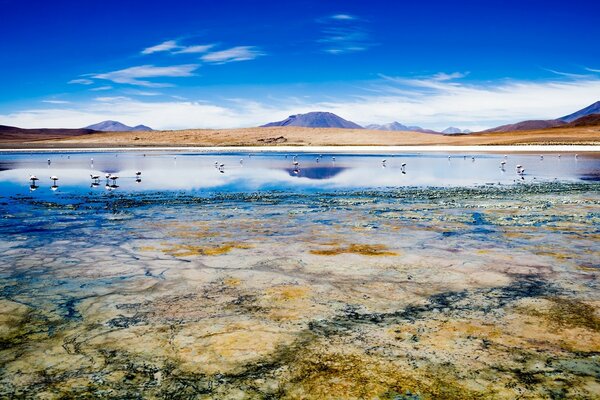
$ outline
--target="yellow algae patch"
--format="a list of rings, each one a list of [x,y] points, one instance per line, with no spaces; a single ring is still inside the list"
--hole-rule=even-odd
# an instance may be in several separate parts
[[[387,246],[378,244],[377,245],[361,244],[351,244],[344,247],[339,247],[328,249],[310,250],[310,254],[321,255],[325,255],[329,256],[342,254],[346,253],[363,255],[368,256],[396,256],[399,254],[388,250]]]
[[[297,299],[301,299],[307,297],[310,289],[304,286],[290,285],[279,286],[270,288],[266,290],[267,295],[271,296],[274,300],[287,301]]]
[[[284,399],[392,399],[408,393],[419,394],[415,398],[431,399],[462,400],[484,398],[481,393],[475,393],[463,386],[452,374],[449,367],[440,368],[433,366],[420,370],[379,358],[347,345],[341,346],[325,345],[318,349],[305,349],[290,367],[290,378],[284,387],[285,391]],[[414,398],[410,394],[408,398]]]
[[[173,338],[173,344],[176,356],[180,363],[180,368],[185,371],[211,374],[232,372],[243,368],[245,364],[262,360],[275,352],[279,347],[291,344],[294,340],[294,336],[274,326],[270,326],[257,321],[236,322],[232,321],[212,321],[212,322],[188,324],[182,327]]]
[[[159,250],[156,247],[152,246],[141,246],[137,248],[140,250],[138,251],[154,251]]]
[[[241,280],[237,278],[227,277],[229,278],[224,279],[223,284],[230,287],[235,287],[240,285],[241,284]]]
[[[263,296],[259,298],[258,304],[264,309],[263,316],[271,320],[279,322],[292,321],[298,321],[303,324],[316,318],[323,318],[331,315],[332,310],[327,305],[316,302],[311,294],[312,290],[309,286],[293,285],[280,285],[266,289]]]
[[[567,254],[558,252],[550,251],[536,251],[535,254],[541,256],[549,256],[559,260],[565,260],[573,258],[571,257],[573,256]]]
[[[23,327],[22,325],[25,321],[30,310],[30,307],[5,299],[0,299],[0,341],[6,341],[18,335]]]
[[[171,236],[182,238],[194,238],[198,239],[211,237],[222,236],[232,236],[228,234],[218,234],[214,232],[207,231],[191,230],[178,230],[171,233]]]
[[[162,249],[163,253],[177,257],[204,256],[213,256],[226,254],[235,249],[248,249],[253,247],[249,244],[237,243],[225,243],[220,245],[212,246],[189,245],[185,244],[175,245]]]

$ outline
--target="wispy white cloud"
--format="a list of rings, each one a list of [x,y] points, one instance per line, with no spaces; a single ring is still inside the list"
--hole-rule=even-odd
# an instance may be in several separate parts
[[[341,13],[339,14],[335,14],[330,16],[331,19],[338,20],[353,20],[358,19],[354,16],[349,14],[345,14]]]
[[[177,49],[181,48],[180,47],[175,40],[168,40],[166,41],[161,43],[154,46],[149,47],[143,50],[141,53],[146,55],[155,53],[160,52],[168,52]]]
[[[200,66],[196,64],[186,64],[180,65],[161,67],[160,66],[148,65],[137,66],[115,71],[93,75],[93,78],[107,80],[117,83],[134,85],[148,87],[166,87],[172,85],[164,83],[158,83],[140,79],[141,78],[176,77],[189,77],[194,75],[194,71]]]
[[[585,69],[590,72],[599,73],[600,73],[600,69],[587,68],[587,66]]]
[[[42,100],[42,102],[52,104],[68,104],[72,102],[64,100],[46,99],[48,100]]]
[[[92,88],[89,90],[94,91],[104,91],[113,89],[113,86],[107,85],[103,86],[101,86]]]
[[[145,49],[140,53],[147,55],[162,52],[173,54],[191,54],[204,53],[208,51],[217,45],[213,44],[191,45],[181,45],[178,41],[174,40],[169,40],[154,46]]]
[[[580,74],[568,72],[564,72],[551,69],[545,69],[548,71],[554,74],[570,78],[584,78],[589,76],[589,74]]]
[[[201,60],[210,63],[222,64],[232,62],[252,60],[265,54],[261,50],[254,46],[238,46],[228,49],[219,51],[211,52],[201,57]]]
[[[94,81],[90,79],[84,78],[80,78],[78,79],[74,79],[69,81],[68,83],[71,84],[75,84],[90,85],[94,83]]]
[[[347,14],[336,14],[316,21],[324,26],[321,32],[321,38],[316,41],[323,46],[323,51],[334,55],[348,53],[363,51],[374,45],[370,38],[370,34],[364,25],[364,21],[360,21],[357,17]]]
[[[193,45],[185,47],[183,47],[179,50],[172,52],[175,54],[187,54],[204,53],[215,47],[215,44],[207,44],[205,45]]]
[[[150,91],[134,89],[129,89],[125,91],[127,94],[143,96],[158,96],[162,94],[162,93],[155,91]]]
[[[102,102],[114,102],[131,101],[131,98],[123,96],[108,96],[104,97],[96,97],[94,100]]]

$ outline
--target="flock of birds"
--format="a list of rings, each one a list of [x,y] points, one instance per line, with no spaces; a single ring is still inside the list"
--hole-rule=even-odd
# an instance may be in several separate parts
[[[117,181],[120,177],[106,172],[105,177],[106,181],[105,186],[105,190],[113,190],[118,188]],[[298,155],[294,155],[292,159],[293,172],[296,176],[300,174],[300,164]],[[90,187],[95,188],[100,186],[101,175],[97,174],[90,174],[91,183]],[[30,191],[38,190],[39,186],[37,183],[40,179],[35,175],[30,175]],[[522,164],[517,164],[515,168],[516,174],[524,181],[525,169]],[[49,177],[52,182],[51,191],[56,191],[59,187],[57,183],[60,177],[53,175]],[[221,173],[225,173],[225,164],[221,162],[215,161],[214,165],[215,169]],[[500,169],[505,173],[506,167],[508,155],[504,156],[500,163]],[[142,171],[137,171],[135,174],[135,182],[140,184]],[[407,164],[403,162],[400,169],[402,174],[406,174],[406,168]],[[387,168],[387,159],[381,159],[381,168]],[[318,163],[324,158],[322,154],[316,157],[315,162]],[[335,163],[337,157],[333,156],[331,158],[332,163]],[[245,160],[239,159],[240,166],[243,166]],[[94,161],[92,157],[90,166],[93,168]],[[47,161],[49,167],[52,164],[49,158]],[[544,156],[540,154],[540,160],[544,161]],[[475,156],[471,157],[472,162],[475,162]],[[462,159],[466,160],[468,156],[464,155]],[[452,160],[452,156],[448,156],[448,161]],[[574,154],[575,159],[578,159],[578,154]],[[558,154],[559,160],[562,156]],[[251,158],[251,153],[247,158]],[[285,155],[286,160],[289,155]],[[176,155],[174,158],[176,163]]]
[[[120,177],[118,175],[114,175],[110,173],[106,173],[105,176],[106,180],[105,189],[108,190],[113,190],[118,188],[117,181]],[[38,189],[39,185],[37,184],[40,179],[35,175],[30,175],[29,179],[30,183],[29,187],[30,191],[34,191]],[[91,183],[90,186],[92,188],[96,188],[100,186],[100,182],[101,176],[98,174],[90,174]],[[53,183],[50,189],[55,192],[59,187],[57,183],[59,177],[55,175],[51,175],[50,179]],[[141,183],[141,179],[142,171],[135,171],[135,183]],[[52,165],[51,164],[51,159],[47,159],[48,166]],[[90,165],[93,169],[93,158],[91,158],[91,163]]]

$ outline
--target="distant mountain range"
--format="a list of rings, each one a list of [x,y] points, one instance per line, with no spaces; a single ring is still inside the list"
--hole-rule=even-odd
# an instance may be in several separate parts
[[[531,120],[523,121],[513,124],[504,125],[483,131],[486,132],[505,132],[525,130],[533,130],[550,128],[564,126],[580,126],[595,125],[594,121],[598,121],[595,115],[600,115],[600,101],[598,101],[580,110],[568,115],[556,119],[548,120]],[[594,116],[590,118],[585,118],[589,116]]]
[[[366,129],[373,130],[396,131],[409,131],[425,133],[440,133],[433,130],[425,129],[418,126],[408,126],[395,121],[395,122],[384,124],[378,125],[380,124],[372,124],[365,126]]]
[[[82,129],[91,129],[96,131],[111,132],[139,131],[152,131],[153,129],[147,126],[143,125],[139,125],[132,127],[126,125],[117,121],[107,120],[96,124],[90,125]]]
[[[595,103],[576,112],[563,117],[551,120],[532,120],[522,121],[517,123],[504,125],[483,131],[484,132],[504,132],[526,130],[544,129],[562,126],[576,126],[592,125],[596,124],[596,119],[592,118],[579,122],[579,125],[573,125],[573,123],[586,116],[600,114],[600,101]],[[363,127],[351,121],[346,120],[332,113],[326,112],[311,112],[304,114],[290,115],[287,119],[262,125],[262,127],[281,126],[292,126],[322,128],[338,128],[363,129]],[[440,132],[418,126],[405,125],[396,121],[384,124],[368,124],[364,128],[370,130],[397,131],[408,131],[426,133],[451,135],[452,134],[468,134],[473,132],[467,129],[462,129],[455,127],[449,127]]]
[[[308,127],[319,128],[336,128],[359,129],[364,129],[363,127],[353,122],[344,119],[330,112],[308,112],[310,113],[292,115],[281,121],[273,122],[262,125],[262,127],[289,126]]]

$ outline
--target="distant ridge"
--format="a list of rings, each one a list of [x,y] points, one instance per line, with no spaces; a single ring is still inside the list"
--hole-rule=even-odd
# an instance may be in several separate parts
[[[592,126],[596,126],[600,125],[600,113],[598,114],[593,114],[584,116],[573,121],[566,125],[564,126],[569,127],[573,127]]]
[[[92,129],[97,131],[112,132],[138,131],[152,131],[153,129],[147,126],[143,125],[139,125],[132,127],[126,125],[117,121],[107,120],[96,124],[90,125],[83,129]]]
[[[600,101],[598,101],[580,110],[566,116],[559,118],[559,120],[566,122],[572,122],[584,116],[596,114],[600,114]]]
[[[500,126],[490,129],[483,131],[486,132],[505,132],[525,130],[534,130],[551,128],[566,125],[566,123],[560,120],[528,120],[513,124],[509,124]]]
[[[27,129],[10,126],[0,125],[0,140],[6,142],[21,142],[42,140],[55,139],[67,137],[71,137],[97,133],[97,130],[87,129],[44,128]]]
[[[395,121],[394,122],[385,124],[372,124],[365,126],[366,129],[373,130],[396,131],[409,131],[425,133],[431,133],[438,134],[439,132],[432,130],[422,128],[418,126],[408,126]]]
[[[563,126],[578,120],[582,118],[582,117],[600,114],[600,101],[598,101],[584,108],[566,116],[560,118],[549,120],[529,120],[523,121],[513,124],[509,124],[500,126],[483,131],[484,132],[504,132],[526,130],[534,130],[551,128]],[[573,125],[569,124],[568,126],[586,126],[583,124],[591,125],[595,125],[594,120],[596,119],[592,118],[589,120],[581,122],[581,125]]]
[[[308,112],[310,113],[291,115],[286,119],[281,121],[273,122],[260,126],[262,127],[285,126],[293,126],[319,128],[335,128],[358,129],[363,129],[363,127],[353,122],[344,119],[332,113],[326,112]]]

